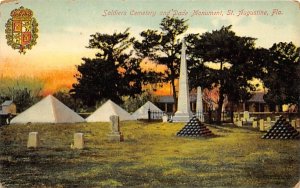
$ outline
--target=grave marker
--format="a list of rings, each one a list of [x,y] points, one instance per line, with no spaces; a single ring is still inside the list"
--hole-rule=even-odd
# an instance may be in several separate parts
[[[250,116],[249,111],[244,111],[243,113],[243,117],[245,121],[246,121],[250,120]]]
[[[259,127],[258,126],[257,124],[259,123],[257,121],[253,121],[252,123],[252,127],[255,128]]]
[[[203,122],[204,122],[203,106],[202,95],[202,91],[200,86],[198,86],[197,89],[197,93],[196,108],[196,112],[200,121]]]
[[[296,128],[296,120],[292,120],[291,122],[291,126],[295,128]]]
[[[162,118],[163,122],[168,122],[168,116],[167,115],[163,115]]]
[[[259,124],[259,129],[260,131],[264,131],[264,119],[260,119]]]
[[[39,141],[38,132],[30,132],[28,136],[27,148],[37,148],[39,145]]]
[[[242,127],[243,125],[242,121],[237,121],[236,123],[238,127]]]
[[[119,116],[113,115],[111,117],[110,115],[111,127],[111,132],[108,136],[108,139],[111,141],[116,141],[121,142],[119,141],[124,141],[124,138],[121,132],[120,131],[119,120]]]
[[[74,142],[73,149],[83,149],[84,147],[84,137],[83,133],[74,133]]]

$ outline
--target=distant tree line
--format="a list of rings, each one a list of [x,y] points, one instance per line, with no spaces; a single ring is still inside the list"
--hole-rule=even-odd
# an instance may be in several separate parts
[[[188,48],[188,64],[190,89],[200,86],[208,88],[219,87],[219,94],[218,107],[222,105],[226,95],[232,107],[240,101],[245,101],[251,97],[251,92],[257,90],[257,85],[248,81],[256,78],[261,80],[268,92],[265,99],[270,104],[299,103],[299,73],[299,58],[300,50],[292,42],[288,43],[282,42],[273,44],[269,49],[255,47],[256,38],[236,35],[231,26],[224,26],[218,30],[203,33],[189,34],[185,36]],[[106,34],[96,33],[91,36],[88,48],[98,49],[95,58],[83,58],[83,63],[77,67],[78,72],[75,76],[77,80],[70,92],[72,96],[81,100],[86,105],[91,106],[96,105],[97,101],[111,99],[119,104],[124,102],[122,96],[136,97],[143,92],[142,84],[157,83],[171,83],[174,101],[177,101],[177,92],[175,81],[179,77],[181,38],[188,28],[187,20],[165,16],[161,21],[159,30],[148,29],[140,33],[141,40],[130,37],[129,28],[120,33]],[[146,58],[158,65],[164,65],[166,68],[164,72],[142,71],[140,63]],[[218,114],[217,121],[221,121],[221,108],[217,108]],[[209,63],[215,65],[214,67],[208,66]]]
[[[34,104],[41,99],[42,96],[41,96],[40,92],[44,85],[42,81],[30,78],[25,77],[15,78],[10,78],[0,77],[0,104],[7,100],[13,100],[17,107],[17,112],[21,112],[25,110]]]

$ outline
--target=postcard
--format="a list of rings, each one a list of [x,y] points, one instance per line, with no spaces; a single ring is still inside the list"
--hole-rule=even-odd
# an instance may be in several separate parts
[[[300,2],[292,0],[239,1],[235,0],[91,0],[0,0],[0,187],[193,187],[300,187],[300,145],[299,141],[300,119],[300,67]]]

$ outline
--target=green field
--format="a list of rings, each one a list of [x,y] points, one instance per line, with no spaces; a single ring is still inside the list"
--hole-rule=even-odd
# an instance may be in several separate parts
[[[41,125],[13,125],[0,127],[0,181],[6,187],[111,187],[115,186],[134,187],[268,187],[272,188],[279,187],[292,187],[300,180],[300,140],[268,140],[260,139],[263,133],[254,130],[227,126],[217,127],[208,126],[217,137],[211,138],[182,138],[174,135],[185,125],[181,123],[152,123],[132,121],[132,122],[121,122],[121,130],[124,135],[125,141],[120,143],[112,143],[107,140],[107,135],[110,131],[110,123],[96,123]],[[86,140],[86,149],[80,150],[73,150],[69,147],[73,141],[74,132],[83,132]],[[41,147],[35,150],[26,148],[28,133],[34,131],[38,131],[41,139]]]

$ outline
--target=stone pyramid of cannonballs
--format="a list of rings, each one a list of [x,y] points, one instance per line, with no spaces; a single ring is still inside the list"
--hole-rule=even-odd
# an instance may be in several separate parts
[[[202,124],[196,116],[193,116],[190,120],[177,134],[177,136],[195,137],[208,137],[213,136],[213,133],[203,124]]]
[[[276,122],[268,131],[268,132],[261,137],[264,139],[296,139],[300,137],[299,132],[293,127],[291,125],[286,119],[281,116]]]

